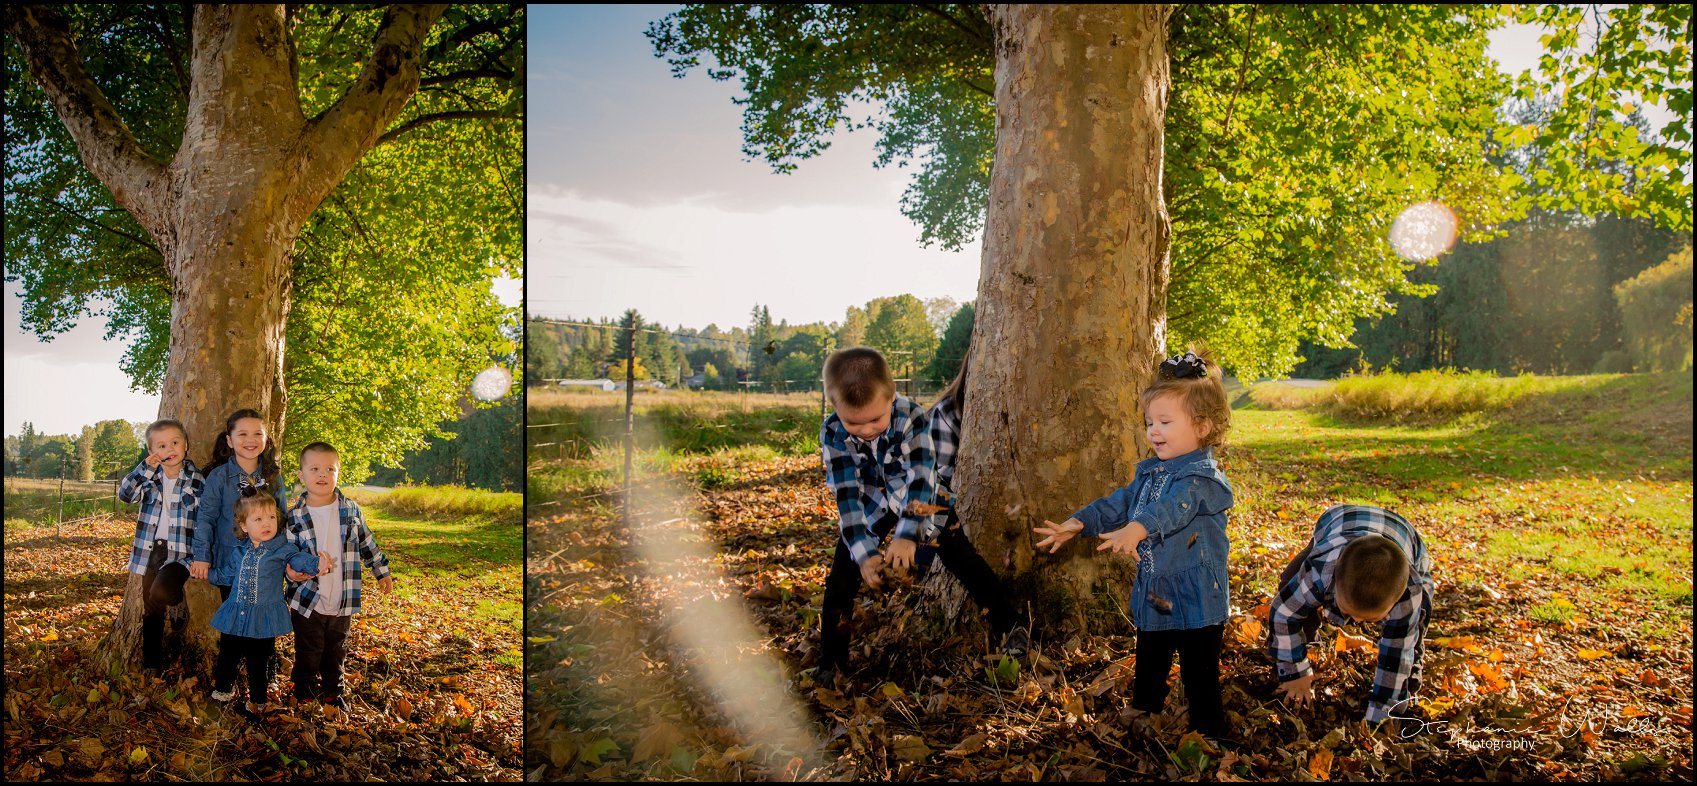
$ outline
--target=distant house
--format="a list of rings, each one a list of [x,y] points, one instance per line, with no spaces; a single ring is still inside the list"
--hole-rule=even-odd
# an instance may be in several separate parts
[[[638,389],[648,389],[663,390],[668,388],[664,382],[657,380],[643,380],[635,382],[634,386]],[[607,389],[614,390],[623,390],[625,387],[623,382],[612,382],[613,387]]]
[[[561,387],[592,387],[608,392],[618,390],[621,386],[615,384],[611,379],[562,379],[557,381]]]
[[[689,388],[699,388],[705,385],[705,372],[698,372],[691,376],[684,378],[683,385]]]

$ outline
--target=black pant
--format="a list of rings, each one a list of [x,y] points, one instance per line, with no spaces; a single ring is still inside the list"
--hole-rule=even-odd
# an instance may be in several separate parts
[[[937,545],[937,555],[945,566],[961,583],[976,603],[987,612],[993,642],[997,642],[1016,623],[1013,610],[997,576],[971,544],[952,509]],[[822,614],[821,651],[820,663],[841,669],[847,665],[849,629],[852,623],[853,604],[862,584],[860,571],[845,543],[839,538],[831,569],[826,580]]]
[[[247,699],[255,704],[263,704],[267,701],[271,663],[275,650],[275,638],[254,638],[225,634],[221,638],[219,655],[214,674],[214,689],[223,692],[231,691],[235,681],[238,663],[245,661],[249,691]]]
[[[183,601],[185,584],[189,577],[188,567],[176,562],[166,563],[167,551],[164,541],[156,541],[151,551],[148,565],[143,578],[143,594],[144,612],[142,621],[143,661],[144,668],[159,669],[164,665],[163,643],[166,612]]]
[[[1179,659],[1181,676],[1189,703],[1189,717],[1192,728],[1206,735],[1219,736],[1225,731],[1219,676],[1219,662],[1222,646],[1223,624],[1197,629],[1157,631],[1141,631],[1137,633],[1135,674],[1132,707],[1149,712],[1160,712],[1169,693],[1168,676],[1175,651]]]
[[[294,694],[299,700],[334,699],[343,694],[343,663],[346,652],[345,644],[352,616],[327,615],[315,613],[308,617],[291,610],[296,647],[296,655],[291,676],[294,683]]]

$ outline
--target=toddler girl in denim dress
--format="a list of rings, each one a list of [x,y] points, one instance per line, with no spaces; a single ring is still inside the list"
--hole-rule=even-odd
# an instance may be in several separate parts
[[[1230,409],[1221,381],[1204,360],[1189,352],[1161,363],[1156,382],[1141,394],[1148,437],[1156,456],[1138,463],[1131,484],[1084,507],[1059,526],[1047,521],[1032,531],[1046,537],[1035,545],[1050,546],[1051,554],[1077,533],[1097,536],[1103,541],[1097,549],[1137,555],[1138,568],[1128,603],[1137,632],[1133,709],[1159,713],[1169,692],[1167,677],[1176,652],[1188,700],[1190,727],[1215,738],[1226,732],[1219,682],[1219,662],[1224,626],[1229,614],[1228,596],[1226,510],[1234,504],[1230,486],[1212,454],[1229,426]]]
[[[234,508],[238,541],[230,549],[228,558],[213,570],[215,584],[219,578],[231,586],[231,593],[212,618],[211,626],[224,634],[214,672],[213,699],[226,702],[232,698],[238,663],[245,660],[248,680],[248,700],[242,713],[257,720],[265,710],[276,638],[292,632],[291,619],[284,598],[284,565],[303,573],[315,574],[332,558],[304,551],[298,542],[280,532],[275,498],[247,485]]]

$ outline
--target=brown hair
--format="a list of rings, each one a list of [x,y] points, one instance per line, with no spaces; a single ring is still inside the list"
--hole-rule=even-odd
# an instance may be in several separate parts
[[[246,539],[248,536],[243,527],[252,509],[268,505],[275,509],[277,505],[276,498],[262,489],[254,493],[238,496],[234,508],[233,524],[235,536],[239,539]],[[278,526],[282,530],[282,521],[279,517]]]
[[[316,441],[305,446],[300,453],[300,460],[303,464],[305,457],[308,453],[317,452],[326,452],[339,457],[339,453],[333,446],[328,443],[320,441]]]
[[[1334,570],[1333,584],[1336,597],[1360,612],[1375,612],[1389,607],[1403,594],[1408,582],[1410,571],[1408,560],[1399,547],[1389,539],[1376,534],[1357,538],[1346,545],[1338,557]]]
[[[967,393],[967,378],[969,367],[970,348],[968,354],[962,357],[957,373],[952,380],[938,395],[935,404],[946,400],[950,400],[950,409],[964,421],[964,404]]]
[[[867,347],[853,347],[834,352],[827,360],[824,367],[825,385],[829,396],[835,405],[853,407],[865,406],[881,395],[893,398],[896,392],[894,380],[885,358],[877,350]]]
[[[1201,440],[1202,447],[1211,447],[1221,445],[1229,428],[1231,416],[1230,407],[1221,378],[1222,372],[1203,352],[1197,351],[1206,367],[1202,376],[1184,378],[1171,376],[1157,368],[1157,379],[1141,393],[1140,406],[1146,412],[1153,400],[1166,395],[1177,395],[1194,421],[1207,421],[1211,427]]]
[[[155,421],[148,426],[145,433],[145,440],[151,443],[151,436],[157,430],[165,428],[173,428],[179,431],[182,436],[184,442],[188,443],[188,437],[185,426],[179,421],[174,419],[161,419]]]

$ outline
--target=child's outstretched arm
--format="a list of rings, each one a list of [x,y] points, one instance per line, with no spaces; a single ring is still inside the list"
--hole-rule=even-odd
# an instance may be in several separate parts
[[[1302,629],[1302,623],[1319,612],[1320,600],[1315,592],[1319,571],[1305,564],[1295,577],[1280,588],[1271,605],[1269,647],[1281,683],[1280,688],[1293,702],[1301,703],[1313,697],[1312,683],[1315,675],[1306,655],[1307,642]]]
[[[867,523],[861,500],[861,493],[853,459],[842,447],[834,443],[828,419],[821,429],[822,453],[828,487],[832,489],[838,512],[838,524],[841,538],[861,571],[863,581],[875,590],[882,586],[879,574],[883,560],[878,551],[878,542]]]
[[[287,567],[300,573],[308,573],[317,574],[326,556],[323,552],[314,553],[304,549],[299,541],[291,540],[285,547],[295,551],[287,560]]]
[[[914,504],[929,505],[935,501],[936,455],[929,422],[924,411],[920,410],[908,419],[901,447],[903,465],[906,469],[903,510],[895,529],[890,550],[891,567],[901,576],[913,567],[917,541],[928,535],[929,516],[919,514]]]

